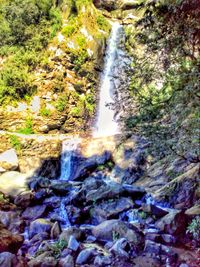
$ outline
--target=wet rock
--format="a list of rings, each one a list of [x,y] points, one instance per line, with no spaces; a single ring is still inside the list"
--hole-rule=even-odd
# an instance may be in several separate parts
[[[43,204],[47,206],[47,207],[51,209],[55,209],[60,207],[61,201],[60,197],[54,196],[47,198],[44,199]]]
[[[1,192],[14,198],[16,198],[16,196],[25,191],[29,190],[28,186],[29,176],[28,174],[24,174],[14,171],[10,171],[5,173],[0,176],[0,190]]]
[[[123,195],[128,196],[129,196],[134,199],[142,198],[146,193],[145,189],[143,187],[130,185],[126,184],[123,184]]]
[[[66,206],[66,210],[70,221],[71,223],[76,224],[80,222],[81,218],[81,210],[78,208],[71,205],[70,206]]]
[[[102,165],[109,160],[110,160],[111,156],[111,153],[107,151],[105,151],[100,155],[94,155],[88,158],[83,158],[83,156],[79,155],[74,155],[73,160],[74,164],[70,180],[76,180],[80,178],[85,176],[86,174],[92,170],[94,170],[98,165]]]
[[[59,267],[74,267],[75,266],[73,257],[70,255],[66,256],[63,260],[62,258],[59,262]]]
[[[37,266],[46,267],[53,267],[57,266],[57,260],[53,257],[52,256],[50,252],[44,252],[44,253],[35,258],[34,258],[30,261],[28,262],[28,266],[33,267],[39,267]]]
[[[31,190],[37,191],[41,188],[49,188],[51,184],[51,182],[48,178],[42,177],[33,177],[29,182],[29,186]]]
[[[9,252],[2,252],[4,253],[0,253],[0,266],[3,267],[12,267],[17,266],[17,259],[15,255]]]
[[[31,222],[29,230],[29,237],[31,238],[35,235],[39,233],[41,233],[45,232],[50,233],[52,227],[52,223],[49,220],[41,218],[36,220],[32,222]]]
[[[116,183],[111,183],[113,184],[105,185],[104,185],[97,189],[99,190],[91,190],[86,196],[86,201],[89,202],[95,202],[102,199],[111,199],[115,197],[120,195],[123,191],[123,190],[122,186]]]
[[[15,149],[10,149],[0,154],[0,168],[4,169],[6,171],[14,171],[18,169],[19,165],[18,159]]]
[[[44,189],[39,189],[38,191],[34,193],[34,199],[36,202],[44,200],[46,198],[47,198],[52,195],[52,190],[51,190],[47,188],[42,188]]]
[[[33,236],[33,237],[30,241],[31,244],[38,243],[39,242],[40,243],[44,240],[50,239],[49,238],[49,234],[45,232],[44,232],[37,234]]]
[[[30,191],[25,191],[27,192],[24,192],[20,194],[15,198],[14,203],[16,205],[20,207],[25,208],[29,206],[34,198],[34,194]]]
[[[162,217],[166,215],[171,211],[172,211],[172,210],[165,208],[163,208],[159,206],[154,204],[150,204],[150,210],[151,214],[156,216],[158,218]]]
[[[133,207],[133,202],[131,199],[127,198],[121,198],[116,200],[105,202],[99,205],[94,207],[91,212],[92,213],[92,217],[95,222],[99,223],[103,221],[108,219],[113,218],[120,213]]]
[[[109,265],[110,267],[111,262],[112,262],[110,257],[106,256],[102,256],[98,255],[97,257],[96,255],[94,262],[94,266],[102,267],[107,266]]]
[[[0,252],[10,251],[11,252],[16,253],[17,251],[21,246],[23,242],[23,237],[19,235],[15,234],[13,234],[4,227],[4,226],[0,224]]]
[[[52,227],[51,230],[51,231],[50,235],[51,239],[57,239],[59,236],[61,232],[61,230],[60,226],[58,222],[55,222]]]
[[[30,207],[26,208],[26,209],[22,214],[22,218],[27,220],[32,221],[42,217],[45,213],[46,209],[46,206],[44,205],[36,205],[38,206]]]
[[[75,239],[79,241],[80,240],[81,240],[83,236],[83,231],[79,228],[75,228],[77,227],[73,226],[68,228],[62,232],[59,239],[62,240],[66,240],[64,241],[69,242],[70,236],[74,236]]]
[[[70,236],[69,238],[68,245],[68,249],[71,249],[73,251],[77,251],[79,247],[79,242],[73,237],[75,236]]]
[[[53,191],[56,194],[65,195],[71,190],[72,186],[72,185],[65,181],[58,181],[60,180],[51,182],[51,186],[50,187]]]
[[[95,249],[93,248],[88,248],[90,249],[85,249],[80,252],[76,260],[76,264],[79,265],[85,264],[88,263],[95,254]]]
[[[37,176],[48,177],[46,178],[54,179],[58,177],[60,177],[60,173],[61,165],[60,167],[61,162],[59,157],[57,158],[51,157],[47,159],[46,159],[41,162],[41,168],[34,174]]]
[[[127,240],[124,238],[120,238],[122,239],[117,240],[110,250],[109,251],[115,255],[116,255],[122,258],[127,258],[128,260],[129,256],[129,255],[127,251],[126,252],[126,248],[130,248],[129,247]]]
[[[105,185],[105,183],[102,179],[98,179],[95,177],[88,177],[88,178],[84,180],[83,188],[87,193],[92,190],[98,189],[100,186]]]
[[[142,245],[144,241],[144,237],[142,233],[134,226],[130,224],[117,220],[108,220],[96,226],[92,229],[92,232],[95,237],[100,240],[111,241],[116,239],[117,238],[125,238],[130,242],[134,243],[136,246],[140,246],[142,249]]]
[[[186,227],[186,218],[183,212],[182,211],[174,210],[156,222],[155,227],[164,232],[172,235],[176,235],[180,234],[184,232]]]

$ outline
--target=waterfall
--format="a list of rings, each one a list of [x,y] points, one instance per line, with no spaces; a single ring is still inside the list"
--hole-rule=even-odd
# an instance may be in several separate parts
[[[120,34],[122,27],[118,22],[114,22],[112,28],[111,35],[108,44],[107,51],[106,49],[105,65],[104,70],[101,76],[100,87],[99,102],[97,115],[97,119],[93,133],[93,137],[102,137],[114,135],[119,133],[119,129],[117,121],[115,119],[115,112],[116,112],[113,108],[114,104],[113,93],[114,84],[113,83],[113,74],[114,76],[113,70],[114,64],[117,57],[118,51],[118,47],[120,39]]]
[[[77,149],[78,145],[80,142],[79,138],[74,138],[70,140],[67,140],[63,141],[62,146],[61,164],[61,171],[60,180],[69,180],[71,176],[73,164],[72,159],[73,154],[76,149]]]

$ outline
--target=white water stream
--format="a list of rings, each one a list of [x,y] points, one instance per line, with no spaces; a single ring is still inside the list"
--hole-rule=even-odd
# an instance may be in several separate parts
[[[118,22],[113,23],[111,35],[108,44],[107,51],[106,49],[105,65],[104,70],[101,76],[100,88],[99,103],[98,108],[97,119],[93,133],[93,137],[102,137],[111,136],[119,133],[119,129],[117,121],[115,119],[115,115],[116,111],[111,107],[114,106],[113,91],[114,86],[113,83],[113,68],[115,60],[117,57],[118,48],[118,44],[120,39],[120,31],[122,27]],[[71,177],[73,172],[73,155],[77,150],[80,143],[80,138],[74,138],[70,140],[63,141],[62,147],[61,166],[61,171],[60,180],[68,181]],[[61,202],[61,205],[59,209],[59,213],[65,222],[62,227],[64,228],[70,225],[70,224],[65,206],[65,202],[66,198],[64,197]]]
[[[120,33],[122,26],[118,22],[114,22],[112,26],[112,30],[107,49],[106,51],[105,64],[104,70],[101,76],[99,102],[97,115],[97,119],[93,133],[93,137],[102,137],[114,135],[119,133],[119,127],[117,122],[115,119],[115,115],[116,111],[113,108],[114,104],[113,93],[113,73],[112,73],[115,60],[117,57],[118,48],[118,44],[120,39]]]

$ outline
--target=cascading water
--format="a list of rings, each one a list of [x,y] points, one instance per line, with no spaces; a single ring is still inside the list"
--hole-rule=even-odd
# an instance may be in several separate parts
[[[100,97],[99,101],[97,119],[94,131],[93,132],[93,137],[102,137],[111,136],[116,134],[120,132],[118,124],[115,119],[115,115],[116,111],[112,107],[115,103],[113,95],[114,95],[114,75],[113,70],[114,64],[117,59],[119,51],[119,44],[121,37],[122,26],[118,22],[114,22],[112,26],[111,36],[109,40],[107,50],[106,49],[105,66],[104,71],[101,77],[100,88]],[[73,161],[73,154],[77,149],[80,142],[80,138],[74,138],[70,140],[63,141],[61,163],[61,171],[60,180],[64,180],[66,181],[70,180],[74,170],[73,169],[74,166]],[[61,205],[59,209],[59,213],[65,223],[61,226],[64,228],[70,224],[68,217],[65,207],[65,201],[68,200],[64,197],[61,202]]]
[[[73,165],[73,159],[72,161],[73,154],[76,150],[80,141],[78,138],[74,138],[72,139],[63,141],[62,146],[61,165],[61,169],[60,180],[68,181],[70,179],[72,171]],[[65,203],[67,199],[64,196],[61,201],[61,204],[59,209],[59,213],[60,215],[63,220],[62,227],[65,228],[69,226],[70,226],[70,222],[68,216],[65,206]]]
[[[60,180],[69,180],[72,172],[73,163],[72,160],[73,152],[77,149],[78,145],[80,142],[79,138],[73,138],[73,139],[65,141],[63,141],[62,146],[61,166],[61,171]]]
[[[120,39],[120,34],[122,27],[118,22],[114,22],[112,26],[112,30],[108,45],[106,52],[105,63],[105,67],[102,76],[101,75],[99,102],[97,115],[97,119],[93,133],[93,137],[102,137],[114,135],[120,132],[118,124],[115,118],[115,111],[112,106],[114,105],[113,92],[114,85],[113,84],[113,74],[112,72],[114,63],[117,57],[118,51],[118,46]]]

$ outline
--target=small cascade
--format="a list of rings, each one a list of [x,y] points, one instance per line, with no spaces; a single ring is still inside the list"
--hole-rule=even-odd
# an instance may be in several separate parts
[[[61,171],[60,180],[64,180],[68,181],[70,179],[72,171],[73,163],[73,155],[76,150],[78,147],[78,145],[80,142],[79,138],[74,138],[72,139],[63,141],[62,146],[61,165]],[[63,197],[60,204],[59,213],[60,217],[63,219],[62,228],[67,228],[69,225],[70,227],[70,222],[68,216],[65,206],[65,203],[68,197]]]
[[[120,132],[118,124],[115,118],[116,112],[113,107],[115,103],[113,95],[114,83],[113,81],[114,79],[113,67],[118,55],[118,48],[121,36],[122,26],[117,22],[113,23],[111,35],[108,44],[107,51],[106,49],[105,65],[103,73],[101,77],[100,85],[99,106],[98,104],[97,120],[94,128],[93,135],[95,137],[104,137],[114,135]]]
[[[74,138],[70,140],[67,140],[63,141],[62,148],[61,165],[61,171],[60,180],[69,180],[72,172],[72,165],[73,167],[72,157],[74,152],[77,148],[79,143],[80,143],[80,139],[78,138]]]

